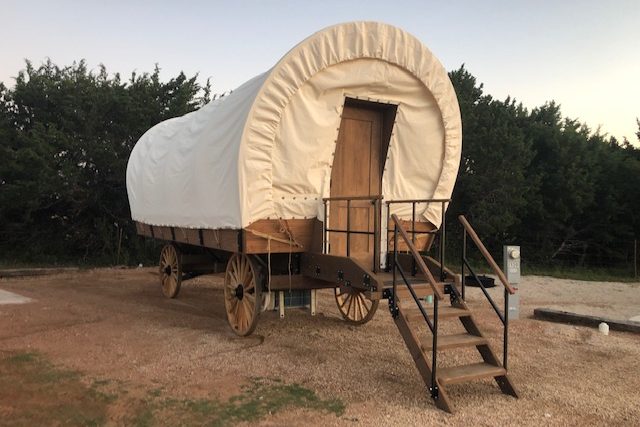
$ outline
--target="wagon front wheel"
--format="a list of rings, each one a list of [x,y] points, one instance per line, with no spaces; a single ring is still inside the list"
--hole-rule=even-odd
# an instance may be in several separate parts
[[[162,249],[160,258],[159,267],[160,282],[163,295],[168,298],[174,298],[179,294],[182,278],[182,267],[178,248],[172,244],[166,244]]]
[[[234,254],[229,260],[227,265],[225,277],[224,288],[225,305],[228,321],[232,329],[237,335],[246,336],[250,334],[255,330],[262,304],[262,277],[258,268],[245,254]]]
[[[366,297],[364,291],[359,290],[351,287],[340,287],[335,289],[335,297],[338,308],[342,316],[347,322],[358,325],[366,323],[372,319],[379,305],[379,300],[371,300]]]

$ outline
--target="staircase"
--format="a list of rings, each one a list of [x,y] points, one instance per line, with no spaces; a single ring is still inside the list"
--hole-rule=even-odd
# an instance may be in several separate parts
[[[393,319],[437,407],[453,414],[454,410],[446,388],[454,384],[493,377],[503,394],[519,397],[507,373],[508,325],[508,295],[514,292],[504,275],[464,217],[459,217],[465,231],[465,251],[463,255],[463,276],[448,275],[440,263],[440,281],[436,280],[397,217],[391,215],[394,226],[394,247],[392,267],[393,274],[392,287],[387,289],[385,293]],[[464,267],[468,268],[472,275],[478,278],[466,259],[466,239],[468,234],[505,286],[505,310],[502,314],[485,288],[481,287],[504,326],[502,361],[496,356],[487,339],[482,333],[472,312],[464,300]],[[440,359],[444,353],[463,352],[474,348],[480,356],[476,362],[454,366],[441,367]],[[399,238],[403,239],[413,258],[413,274],[408,274],[402,267],[397,250]],[[464,331],[444,334],[441,329],[453,329],[453,325]],[[422,279],[417,284],[415,274]]]

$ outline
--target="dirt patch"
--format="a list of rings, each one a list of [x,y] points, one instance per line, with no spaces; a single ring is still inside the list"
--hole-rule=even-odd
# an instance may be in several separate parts
[[[522,319],[511,323],[510,374],[522,397],[518,400],[501,394],[495,384],[488,381],[452,386],[450,394],[458,412],[452,416],[435,409],[383,302],[373,321],[361,327],[348,326],[341,319],[330,291],[319,292],[318,317],[299,310],[290,310],[282,321],[274,311],[262,314],[256,333],[247,339],[236,337],[226,324],[221,277],[202,277],[186,283],[177,300],[166,300],[161,294],[154,269],[100,269],[43,277],[0,280],[0,287],[34,299],[29,305],[0,306],[0,350],[14,352],[38,352],[60,369],[81,372],[80,384],[117,399],[97,405],[98,421],[112,424],[167,425],[213,422],[221,416],[227,403],[260,407],[259,395],[278,396],[273,387],[301,387],[302,400],[298,400],[296,388],[284,390],[288,403],[276,411],[260,410],[257,418],[234,417],[225,419],[228,424],[257,422],[266,425],[425,425],[432,424],[465,425],[520,425],[631,424],[640,417],[640,342],[636,335],[614,331],[607,337],[590,328],[540,322],[529,318],[536,307],[575,305],[596,314],[624,318],[640,305],[640,290],[633,284],[583,282],[527,276],[520,286]],[[468,289],[468,301],[477,310],[480,327],[491,336],[497,353],[501,353],[501,325],[478,289]],[[443,352],[442,364],[456,364],[459,356]],[[265,389],[256,389],[256,379],[266,379]],[[173,412],[196,418],[170,418]],[[8,397],[2,396],[0,407],[6,409]],[[244,413],[238,406],[230,408],[232,414]],[[344,413],[331,405],[345,403]],[[277,399],[263,408],[278,407]],[[501,290],[491,289],[501,302]]]

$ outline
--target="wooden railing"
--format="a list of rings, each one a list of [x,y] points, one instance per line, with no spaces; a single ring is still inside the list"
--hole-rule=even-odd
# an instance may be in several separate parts
[[[444,297],[443,293],[439,289],[435,279],[425,263],[421,255],[413,243],[412,240],[402,226],[400,220],[395,213],[391,217],[394,223],[396,232],[394,235],[394,240],[397,239],[397,235],[399,234],[405,242],[416,263],[416,265],[420,272],[424,275],[438,300],[442,300]],[[397,242],[394,242],[394,248],[397,248]]]

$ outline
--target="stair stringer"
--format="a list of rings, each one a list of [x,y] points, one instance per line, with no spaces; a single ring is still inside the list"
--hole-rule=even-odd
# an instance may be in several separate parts
[[[400,312],[394,321],[398,329],[427,388],[431,388],[431,377],[432,373],[430,364],[427,357],[421,347],[418,339],[413,330],[406,320],[403,314]],[[437,407],[449,413],[454,413],[454,409],[446,390],[436,378],[436,382],[438,389],[438,395],[434,400]]]
[[[488,343],[476,347],[484,362],[495,366],[504,367]],[[513,384],[507,374],[495,377],[494,378],[502,393],[518,398],[518,392]],[[472,335],[484,337],[475,320],[473,315],[458,318],[467,332]],[[467,309],[470,313],[474,313],[463,300],[456,300],[451,306]]]

